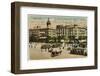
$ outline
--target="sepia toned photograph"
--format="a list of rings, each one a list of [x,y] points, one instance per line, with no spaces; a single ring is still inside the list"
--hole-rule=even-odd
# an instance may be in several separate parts
[[[71,16],[62,16],[46,15],[38,15],[28,14],[28,20],[29,36],[29,44],[28,44],[29,46],[28,50],[29,54],[29,58],[30,60],[45,59],[55,59],[72,58],[82,58],[87,57],[87,17]]]

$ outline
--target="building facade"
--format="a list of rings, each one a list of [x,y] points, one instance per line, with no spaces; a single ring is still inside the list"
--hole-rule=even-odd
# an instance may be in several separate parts
[[[66,26],[61,25],[57,25],[56,29],[57,31],[57,36],[60,37],[58,36],[63,37],[64,40],[64,37],[66,41],[70,41],[68,40],[72,39],[70,40],[77,39],[79,40],[87,38],[87,31],[86,27],[80,27],[77,25],[64,25]]]
[[[56,40],[54,41],[60,42],[62,40],[66,41],[64,42],[69,42],[71,40],[75,39],[82,40],[86,40],[87,38],[87,31],[86,27],[79,27],[79,26],[74,24],[72,25],[56,25],[56,28],[55,29],[50,27],[54,25],[51,24],[51,22],[49,18],[48,19],[46,23],[47,28],[46,26],[46,28],[40,28],[38,25],[37,28],[33,29],[35,28],[32,29],[29,29],[29,37],[32,35],[34,39],[36,39],[38,41],[47,41],[45,42],[53,41],[54,38]]]

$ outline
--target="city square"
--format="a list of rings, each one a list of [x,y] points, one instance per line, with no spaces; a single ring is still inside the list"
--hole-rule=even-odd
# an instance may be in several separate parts
[[[87,55],[87,31],[86,22],[87,22],[85,17],[64,17],[48,16],[44,16],[40,15],[40,16],[29,15],[29,27],[30,25],[29,34],[29,57],[31,60],[48,59],[55,59],[72,58],[82,58],[87,57],[88,53]],[[69,22],[68,21],[66,20],[68,20],[69,18]],[[74,21],[78,20],[77,21],[77,22]],[[71,24],[67,24],[69,23],[70,23]],[[67,22],[66,24],[66,21],[67,21]],[[55,21],[52,21],[53,20]],[[61,22],[58,22],[59,21]],[[78,24],[75,24],[76,23]]]
[[[44,49],[42,51],[41,48],[41,43],[36,43],[36,46],[32,45],[31,45],[29,49],[30,53],[29,51],[30,59],[33,60],[46,59],[57,59],[70,58],[83,58],[87,56],[82,55],[70,54],[70,51],[66,49],[66,48],[62,50],[62,53],[52,57],[51,55],[51,51],[50,53],[49,51]],[[58,48],[57,47],[57,49],[58,49]]]

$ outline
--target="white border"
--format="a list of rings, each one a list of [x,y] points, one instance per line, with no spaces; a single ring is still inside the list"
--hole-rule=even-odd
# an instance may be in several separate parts
[[[21,7],[20,12],[21,17],[20,18],[21,21],[20,22],[21,26],[20,24],[20,33],[21,31],[20,37],[20,41],[21,39],[20,44],[21,44],[20,47],[21,47],[20,50],[20,65],[21,63],[20,68],[21,70],[30,69],[35,69],[50,68],[66,67],[84,66],[93,65],[94,65],[94,11],[83,10],[65,9],[46,8],[30,7]],[[57,59],[53,60],[52,59],[46,60],[34,60],[30,61],[30,59],[28,62],[28,57],[27,52],[28,54],[27,47],[28,49],[27,43],[28,45],[27,41],[28,43],[27,39],[28,41],[27,37],[28,39],[27,35],[28,37],[27,33],[28,35],[27,31],[28,33],[28,27],[27,14],[33,14],[48,15],[53,15],[68,16],[83,16],[88,17],[87,27],[88,31],[88,57],[84,58],[78,58],[74,59],[76,58],[72,59],[73,58],[65,59],[59,59],[55,60]]]

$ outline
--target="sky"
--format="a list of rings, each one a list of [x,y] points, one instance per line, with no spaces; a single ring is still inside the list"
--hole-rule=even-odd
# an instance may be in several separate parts
[[[61,25],[65,26],[66,25],[71,25],[69,26],[76,24],[80,27],[86,27],[87,25],[87,17],[77,16],[62,16],[48,15],[40,15],[28,14],[28,25],[29,29],[36,28],[36,26],[40,26],[42,28],[46,28],[47,25],[46,24],[48,20],[48,17],[51,23],[50,27],[55,29],[56,27],[56,25]]]

